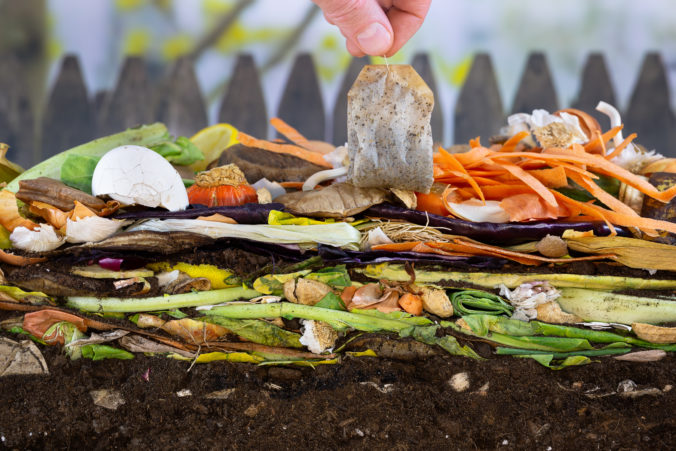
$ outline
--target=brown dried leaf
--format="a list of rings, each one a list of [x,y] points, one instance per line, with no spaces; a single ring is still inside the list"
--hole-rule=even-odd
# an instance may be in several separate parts
[[[633,323],[631,326],[633,331],[636,335],[639,338],[652,343],[658,343],[662,344],[671,343],[676,343],[676,327],[665,327],[642,323]]]
[[[300,191],[279,196],[275,201],[284,204],[288,212],[298,215],[337,218],[343,218],[354,215],[385,201],[387,197],[387,191],[379,188],[359,188],[346,183],[336,183],[320,190],[306,191]]]
[[[552,301],[546,303],[537,305],[536,309],[537,311],[537,319],[544,322],[558,324],[572,324],[582,322],[583,319],[573,314],[564,312],[556,301]]]

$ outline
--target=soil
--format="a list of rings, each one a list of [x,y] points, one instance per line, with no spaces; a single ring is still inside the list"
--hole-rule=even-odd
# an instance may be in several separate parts
[[[529,360],[498,356],[482,362],[437,353],[422,360],[405,361],[371,357],[347,358],[339,365],[324,365],[312,368],[257,366],[251,364],[219,362],[200,364],[139,355],[131,361],[70,361],[58,347],[41,347],[51,373],[46,376],[12,376],[2,378],[0,396],[0,447],[11,449],[100,449],[104,448],[157,449],[195,448],[208,449],[325,449],[348,448],[381,449],[623,449],[670,449],[676,442],[676,387],[676,359],[672,354],[655,363],[631,363],[605,358],[586,366],[553,372]],[[95,405],[89,392],[101,389],[119,390],[125,402],[114,411]],[[633,398],[617,394],[619,383],[631,379],[642,389],[658,389]],[[457,373],[467,373],[469,388],[458,393],[449,382]]]

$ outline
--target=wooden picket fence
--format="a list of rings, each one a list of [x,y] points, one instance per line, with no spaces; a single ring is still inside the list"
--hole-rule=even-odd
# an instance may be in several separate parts
[[[0,57],[0,141],[11,145],[10,158],[26,167],[83,142],[133,126],[158,120],[166,123],[172,134],[189,136],[208,124],[205,102],[194,71],[193,62],[187,58],[176,61],[160,83],[151,83],[145,61],[134,56],[125,60],[114,89],[92,95],[85,84],[77,56],[68,55],[64,59],[41,114],[36,115],[29,101],[21,69],[12,57]],[[435,141],[463,143],[476,136],[490,137],[505,123],[506,114],[542,108],[552,111],[569,106],[592,112],[600,99],[616,105],[617,100],[603,55],[591,54],[585,63],[576,102],[561,106],[544,53],[529,54],[511,109],[505,110],[490,55],[481,53],[476,55],[453,110],[447,112],[437,104],[433,112],[432,125]],[[257,67],[251,54],[242,54],[237,58],[217,116],[218,122],[227,122],[255,136],[268,136],[268,118],[274,115],[281,117],[312,139],[324,139],[338,144],[346,142],[346,93],[367,59],[353,59],[343,77],[341,88],[333,105],[324,106],[319,80],[310,54],[299,54],[294,62],[277,109],[272,115],[267,109]],[[659,53],[647,53],[624,115],[626,130],[639,133],[639,142],[666,155],[676,156],[676,133],[665,66]],[[411,63],[435,93],[437,88],[428,54],[416,54]],[[453,120],[455,136],[444,138],[444,120]],[[607,119],[596,114],[604,128],[608,127]]]

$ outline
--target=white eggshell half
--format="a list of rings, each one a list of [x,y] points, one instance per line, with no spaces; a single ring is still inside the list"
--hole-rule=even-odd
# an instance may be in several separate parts
[[[171,211],[184,210],[188,205],[188,197],[180,175],[166,159],[157,153],[145,147],[133,145],[125,145],[113,149],[105,154],[96,166],[92,180],[92,194],[96,196],[106,195],[126,205],[136,204],[151,207],[163,207]]]

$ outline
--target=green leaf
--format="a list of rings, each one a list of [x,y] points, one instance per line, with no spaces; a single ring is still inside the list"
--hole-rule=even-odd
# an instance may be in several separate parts
[[[44,293],[40,292],[28,292],[21,289],[17,287],[4,285],[0,285],[0,293],[4,293],[10,297],[16,300],[24,303],[28,303],[36,305],[48,303],[51,298]]]
[[[527,350],[515,348],[496,347],[496,355],[526,356],[527,355],[551,355],[556,359],[564,359],[571,356],[580,356],[593,357],[626,354],[632,350],[631,346],[625,345],[618,347],[613,344],[600,349],[596,349],[566,352],[567,353],[533,350]]]
[[[33,335],[19,326],[14,326],[6,330],[8,331],[8,332],[21,335],[25,335],[33,341],[37,343],[42,345],[46,345],[46,342],[40,338],[37,337]]]
[[[390,312],[388,313],[382,312],[375,309],[353,309],[352,312],[357,313],[361,315],[385,319],[400,321],[411,326],[424,326],[432,324],[431,320],[422,316],[417,316],[401,311]]]
[[[170,162],[176,165],[187,166],[204,159],[202,151],[187,138],[183,136],[179,136],[175,142],[168,141],[164,141],[151,147],[150,148],[161,155]]]
[[[345,265],[339,265],[334,267],[329,267],[318,270],[308,274],[305,278],[322,282],[334,287],[346,287],[352,284]]]
[[[453,355],[460,355],[478,359],[482,359],[477,353],[467,346],[461,346],[454,337],[449,335],[437,336],[438,325],[431,326],[416,326],[405,329],[399,332],[401,337],[410,337],[416,340],[429,345],[436,345]]]
[[[78,155],[94,157],[101,157],[110,150],[121,145],[134,145],[147,146],[167,139],[168,133],[164,124],[156,123],[151,125],[144,125],[139,127],[128,129],[126,131],[94,140],[57,154],[25,171],[10,182],[6,188],[12,192],[18,192],[20,180],[33,179],[43,176],[60,180],[61,168],[69,155]]]
[[[135,358],[133,354],[125,350],[102,344],[87,344],[80,347],[82,357],[97,361],[107,359],[114,359],[127,360]]]
[[[164,313],[165,314],[175,319],[182,319],[187,317],[190,315],[185,314],[185,313],[178,309],[174,309],[172,310],[161,311],[155,312],[159,315]]]
[[[565,358],[563,361],[557,364],[552,364],[554,356],[550,354],[543,354],[541,355],[521,355],[516,357],[530,358],[536,361],[542,365],[550,369],[555,370],[560,370],[572,366],[578,366],[587,364],[591,363],[591,359],[587,357],[583,356],[573,356]]]
[[[537,334],[532,324],[527,322],[501,317],[491,315],[468,315],[461,317],[464,321],[472,330],[477,336],[487,336],[490,331],[512,336],[529,336]]]
[[[235,319],[218,316],[208,316],[202,319],[207,322],[219,325],[226,328],[241,337],[255,343],[263,344],[268,346],[283,347],[302,348],[300,341],[300,335],[286,330],[262,320],[252,319]]]
[[[499,296],[480,290],[462,290],[451,294],[450,299],[455,313],[461,316],[471,314],[510,315],[515,310],[512,306]]]
[[[346,307],[340,296],[339,296],[332,292],[328,292],[315,306],[317,307],[329,309],[347,311]]]
[[[534,336],[537,329],[530,323],[488,315],[469,315],[462,318],[471,330],[460,327],[452,322],[447,324],[459,332],[484,338],[509,347],[556,352],[566,352],[580,350],[592,349],[591,345],[587,340],[580,338],[550,337]]]
[[[101,157],[71,154],[68,155],[61,168],[60,178],[63,183],[69,186],[91,194],[91,190],[92,178],[95,168]]]
[[[12,247],[12,244],[9,238],[10,234],[10,232],[2,226],[0,226],[0,249],[8,249]]]
[[[287,281],[308,275],[312,271],[308,270],[303,270],[292,273],[282,274],[271,274],[260,277],[253,282],[253,288],[257,291],[263,294],[274,295],[283,295],[283,285]]]

